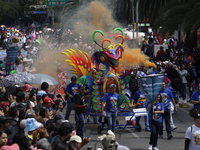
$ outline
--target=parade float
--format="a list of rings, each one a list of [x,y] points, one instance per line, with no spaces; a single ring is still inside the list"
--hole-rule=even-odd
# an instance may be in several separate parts
[[[119,101],[118,106],[123,109],[127,104],[130,108],[130,100],[128,96],[126,95],[127,91],[127,85],[132,76],[131,71],[132,73],[132,69],[128,69],[124,71],[118,61],[122,58],[124,50],[123,46],[124,40],[125,35],[121,28],[118,28],[114,29],[113,33],[114,35],[117,30],[123,34],[121,35],[116,36],[115,41],[119,38],[123,40],[119,43],[114,46],[110,45],[106,48],[104,48],[104,44],[106,41],[110,43],[112,42],[108,39],[104,39],[101,44],[101,46],[95,39],[95,34],[100,33],[103,37],[104,35],[103,31],[98,30],[94,31],[93,35],[93,40],[97,45],[101,47],[101,50],[97,50],[92,56],[92,58],[90,58],[88,54],[79,50],[76,51],[72,49],[66,50],[67,51],[62,53],[66,55],[67,55],[69,59],[70,60],[66,60],[73,69],[71,69],[72,73],[76,75],[80,78],[80,82],[85,86],[89,88],[90,91],[94,96],[92,100],[93,102],[93,109],[97,111],[101,111],[101,103],[100,101],[102,97],[103,97],[105,93],[109,92],[109,88],[111,84],[115,84],[117,86],[117,90],[116,91],[119,95]],[[105,67],[104,71],[99,68],[100,64],[103,64]]]
[[[99,33],[104,36],[103,32],[99,30],[94,31],[92,36],[94,41],[101,49],[96,51],[91,57],[85,52],[79,50],[75,50],[71,49],[67,50],[63,54],[67,55],[69,59],[66,60],[72,68],[70,71],[77,76],[82,84],[89,89],[90,93],[93,95],[91,108],[90,112],[93,111],[92,115],[101,116],[101,99],[109,90],[110,84],[114,84],[118,87],[116,91],[119,95],[118,109],[122,112],[117,114],[120,116],[132,116],[134,115],[133,111],[126,111],[126,108],[135,107],[136,105],[140,105],[140,101],[145,101],[146,99],[137,100],[139,102],[131,107],[130,101],[131,97],[128,91],[128,86],[131,79],[133,75],[132,73],[133,69],[127,69],[125,70],[120,67],[122,66],[119,62],[123,55],[124,50],[123,46],[125,35],[121,28],[116,28],[113,32],[113,36],[118,29],[123,35],[116,35],[115,40],[119,38],[122,39],[121,43],[117,43],[116,45],[111,45],[111,42],[109,39],[104,39],[100,45],[95,39],[95,33]],[[104,127],[104,123],[103,126],[98,126],[97,132],[101,134],[101,131]],[[107,48],[103,47],[105,42],[109,42],[110,44]],[[121,124],[118,128],[122,128],[128,124]],[[102,64],[105,69],[100,69],[100,64]],[[138,130],[141,131],[141,128]]]

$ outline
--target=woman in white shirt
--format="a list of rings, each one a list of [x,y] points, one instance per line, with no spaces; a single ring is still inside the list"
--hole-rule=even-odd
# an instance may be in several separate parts
[[[199,150],[200,148],[200,114],[199,114],[197,109],[194,108],[190,110],[190,116],[192,116],[194,118],[195,122],[196,123],[191,126],[187,128],[185,135],[185,150]]]

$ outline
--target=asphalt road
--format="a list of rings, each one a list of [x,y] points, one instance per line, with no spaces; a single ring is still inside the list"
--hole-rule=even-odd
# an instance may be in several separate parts
[[[178,127],[177,128],[176,130],[172,132],[173,138],[170,140],[167,139],[167,134],[164,127],[164,136],[161,140],[161,138],[158,139],[158,143],[157,148],[160,150],[183,150],[184,148],[184,138],[186,129],[194,123],[194,119],[189,116],[189,111],[192,107],[191,103],[189,108],[182,108],[177,105],[178,109],[178,112],[173,115],[174,124]],[[124,145],[128,147],[132,150],[146,150],[148,149],[150,133],[145,131],[144,117],[142,117],[140,121],[140,123],[142,126],[142,131],[140,132],[133,128],[119,129],[116,130],[116,139],[120,145]],[[85,133],[86,129],[90,129],[92,130],[91,137],[91,141],[82,149],[87,149],[87,146],[93,146],[94,150],[94,146],[97,142],[97,148],[99,147],[103,147],[100,141],[97,141],[97,137],[103,134],[106,134],[107,130],[103,130],[100,135],[97,131],[98,124],[94,124],[90,123],[85,125]],[[125,124],[125,117],[118,117],[119,123],[120,124]],[[74,111],[70,116],[69,121],[74,124]],[[63,112],[64,114],[66,110],[64,108]],[[91,123],[92,121],[92,116],[91,118]],[[133,127],[129,125],[128,127]]]

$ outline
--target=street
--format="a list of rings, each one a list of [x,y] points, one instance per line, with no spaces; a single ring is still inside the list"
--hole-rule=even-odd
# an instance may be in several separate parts
[[[164,129],[164,135],[163,139],[161,138],[158,139],[158,143],[157,148],[160,150],[183,150],[184,148],[184,138],[186,129],[194,123],[194,119],[189,116],[189,111],[192,107],[191,103],[189,108],[180,108],[178,105],[178,113],[173,114],[173,119],[174,123],[177,127],[177,129],[173,131],[172,132],[173,138],[170,140],[167,139],[166,131],[165,130],[165,126]],[[125,145],[126,146],[132,150],[146,150],[148,149],[150,133],[145,131],[144,117],[142,117],[140,121],[140,123],[142,127],[142,131],[140,132],[139,132],[133,128],[129,128],[125,129],[126,130],[120,129],[116,130],[116,138],[117,142],[121,145]],[[94,124],[90,123],[85,125],[85,132],[87,128],[92,130],[91,136],[91,140],[83,149],[83,150],[87,150],[87,146],[93,146],[93,150],[94,148],[95,143],[97,143],[97,148],[103,147],[100,141],[97,141],[97,137],[106,133],[108,131],[104,130],[100,133],[102,134],[98,134],[97,131],[98,124]],[[119,123],[121,124],[125,124],[125,117],[118,117]],[[73,110],[69,120],[70,122],[74,123],[74,113]],[[63,110],[64,113],[67,110]],[[131,127],[130,124],[129,127]],[[92,121],[92,116],[91,119]]]

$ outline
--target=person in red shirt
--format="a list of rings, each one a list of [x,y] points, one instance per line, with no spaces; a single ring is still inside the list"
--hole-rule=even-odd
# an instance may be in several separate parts
[[[157,53],[156,57],[160,60],[161,60],[161,61],[165,59],[166,52],[164,51],[162,46],[160,46],[160,49]]]

